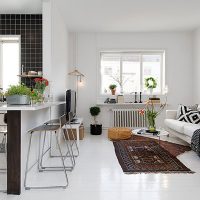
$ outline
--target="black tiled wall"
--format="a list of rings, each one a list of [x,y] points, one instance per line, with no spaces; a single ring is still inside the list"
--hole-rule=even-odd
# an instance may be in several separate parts
[[[26,72],[31,71],[42,71],[42,15],[40,14],[0,14],[0,35],[21,35],[21,72],[22,70]],[[31,79],[27,78],[22,78],[22,82],[29,86],[31,85]],[[22,68],[23,65],[23,70]]]

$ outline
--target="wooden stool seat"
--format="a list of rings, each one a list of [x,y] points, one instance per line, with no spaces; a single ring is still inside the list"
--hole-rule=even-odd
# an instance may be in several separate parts
[[[130,128],[109,128],[108,131],[108,138],[111,140],[118,140],[129,139],[131,137],[132,131]]]

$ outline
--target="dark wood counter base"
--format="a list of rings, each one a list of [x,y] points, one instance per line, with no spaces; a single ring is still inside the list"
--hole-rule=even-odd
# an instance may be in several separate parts
[[[7,139],[7,194],[13,194],[20,195],[21,193],[21,111],[15,110],[17,111],[8,111],[7,114],[7,124],[8,128]]]

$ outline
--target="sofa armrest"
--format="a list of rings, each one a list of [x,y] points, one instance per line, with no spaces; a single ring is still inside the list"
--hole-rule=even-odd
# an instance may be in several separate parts
[[[166,110],[166,119],[176,119],[177,114],[177,110]]]

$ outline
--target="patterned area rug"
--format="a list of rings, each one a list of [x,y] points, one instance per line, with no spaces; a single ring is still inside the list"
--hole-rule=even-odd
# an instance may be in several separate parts
[[[164,141],[160,140],[160,146],[162,147],[166,150],[171,154],[176,157],[181,154],[187,151],[191,151],[191,147],[189,146],[182,145],[166,141]],[[158,139],[155,139],[147,137],[136,135],[132,135],[131,140],[142,141],[154,141],[158,143],[159,143]]]
[[[129,174],[136,173],[190,173],[194,173],[180,162],[175,156],[190,150],[190,148],[185,146],[172,143],[163,141],[161,141],[159,145],[157,140],[149,138],[138,136],[133,136],[131,139],[118,141],[113,142],[115,148],[115,152],[119,162],[124,172]],[[167,150],[171,149],[171,153]]]

